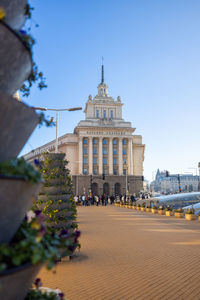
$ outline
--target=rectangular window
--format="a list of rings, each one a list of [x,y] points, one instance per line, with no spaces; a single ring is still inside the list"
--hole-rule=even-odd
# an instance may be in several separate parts
[[[84,168],[83,170],[83,174],[86,175],[87,175],[87,168]]]
[[[113,139],[113,144],[116,145],[117,145],[117,139]]]
[[[87,139],[83,139],[83,144],[87,144]]]
[[[97,158],[93,158],[93,164],[97,164]]]
[[[83,163],[86,164],[87,164],[87,158],[83,158]]]
[[[96,110],[96,118],[99,118],[99,110]]]
[[[107,149],[105,148],[103,148],[103,155],[107,155]]]
[[[97,139],[93,139],[93,144],[97,144]]]
[[[126,175],[126,169],[123,169],[123,175]]]
[[[115,168],[114,167],[113,173],[114,175],[118,175],[118,170]]]
[[[94,168],[93,170],[93,174],[96,175],[97,175],[97,168]]]
[[[103,172],[106,176],[108,174],[108,170],[105,168],[104,167]]]
[[[103,158],[103,164],[106,165],[107,165],[107,158]]]
[[[83,148],[83,154],[86,155],[87,153],[87,148]]]
[[[117,163],[117,159],[115,157],[113,160],[113,165],[116,165]]]
[[[123,149],[123,155],[126,155],[127,154],[127,150],[125,149]]]
[[[127,140],[125,139],[123,139],[122,142],[123,145],[126,145],[127,144]]]
[[[96,155],[97,153],[97,148],[93,148],[93,154]]]
[[[106,110],[103,110],[103,118],[106,118]]]
[[[123,159],[123,164],[127,164],[127,160],[125,159]]]
[[[110,110],[110,117],[112,120],[113,116],[113,110]]]
[[[113,155],[117,155],[117,149],[115,147],[113,150]]]
[[[107,144],[107,140],[105,139],[103,139],[103,144],[106,145]]]

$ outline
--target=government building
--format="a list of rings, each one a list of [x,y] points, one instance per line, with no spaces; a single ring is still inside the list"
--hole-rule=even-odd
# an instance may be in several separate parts
[[[104,67],[102,64],[101,82],[98,86],[98,93],[93,99],[90,94],[85,106],[85,120],[81,120],[75,128],[73,133],[68,133],[58,138],[58,152],[62,152],[66,153],[66,158],[69,162],[68,167],[70,169],[74,188],[74,194],[87,194],[92,191],[95,194],[100,195],[104,194],[109,195],[121,195],[138,193],[143,187],[143,171],[144,151],[145,147],[142,143],[142,136],[134,134],[135,130],[132,126],[130,122],[126,122],[122,117],[122,108],[123,104],[119,95],[115,101],[108,93],[108,87],[104,81]],[[26,160],[31,161],[36,158],[39,158],[44,151],[55,152],[55,140],[50,142],[32,151],[24,156]]]

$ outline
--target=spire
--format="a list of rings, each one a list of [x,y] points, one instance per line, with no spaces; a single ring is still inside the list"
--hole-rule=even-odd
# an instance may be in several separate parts
[[[101,84],[105,83],[104,82],[104,63],[103,65],[104,61],[104,59],[102,56],[102,75],[101,73],[102,77],[101,80]]]

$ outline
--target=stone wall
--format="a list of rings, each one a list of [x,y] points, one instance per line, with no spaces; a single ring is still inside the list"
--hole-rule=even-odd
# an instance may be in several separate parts
[[[115,186],[118,182],[120,185],[121,194],[124,195],[126,192],[126,176],[105,176],[105,180],[102,180],[102,177],[98,175],[97,176],[93,175],[94,176],[86,175],[78,175],[76,176],[72,176],[73,188],[74,186],[73,190],[74,194],[76,194],[80,195],[85,193],[87,196],[89,193],[91,188],[91,184],[95,184],[96,183],[98,185],[97,192],[98,195],[102,195],[104,190],[104,184],[108,182],[109,188],[109,195],[115,194]],[[127,176],[127,180],[129,188],[129,194],[139,193],[138,192],[143,189],[143,177],[141,176]]]

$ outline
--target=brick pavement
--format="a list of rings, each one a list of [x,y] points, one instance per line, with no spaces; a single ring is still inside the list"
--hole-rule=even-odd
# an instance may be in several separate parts
[[[70,261],[63,261],[56,266],[56,275],[50,271],[42,270],[39,275],[45,286],[61,289],[66,295],[68,300],[138,300],[143,299],[151,300],[164,299],[171,300],[175,299],[200,300],[200,270],[199,266],[200,262],[200,222],[196,221],[188,221],[171,217],[161,216],[133,210],[111,206],[105,207],[78,207],[78,220],[82,233],[81,242],[82,246],[81,251],[78,257]]]

